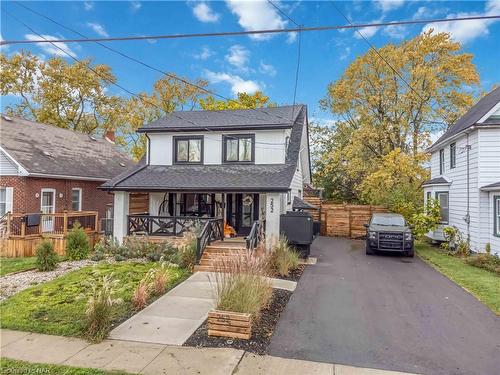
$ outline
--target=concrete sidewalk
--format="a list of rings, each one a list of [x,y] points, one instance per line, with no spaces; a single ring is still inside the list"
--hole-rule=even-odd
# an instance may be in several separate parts
[[[215,307],[215,298],[211,284],[215,281],[213,273],[205,272],[197,272],[186,280],[110,332],[110,339],[169,345],[182,345],[206,319],[209,311]],[[296,283],[292,281],[276,279],[270,279],[274,288],[280,288],[294,291]]]
[[[81,339],[7,330],[1,330],[1,341],[0,356],[36,363],[59,364],[77,367],[113,370],[152,375],[168,374],[191,375],[229,375],[233,374],[244,375],[262,375],[266,374],[289,375],[315,374],[320,375],[402,375],[407,373],[396,372],[290,359],[268,356],[259,356],[235,349],[221,348],[195,348],[116,340],[106,340],[98,344],[91,344]]]

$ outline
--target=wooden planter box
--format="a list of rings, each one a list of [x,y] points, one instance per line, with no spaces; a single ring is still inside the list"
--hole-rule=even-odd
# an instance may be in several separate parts
[[[214,310],[208,313],[208,335],[211,336],[228,337],[248,340],[251,336],[252,323],[251,314]]]

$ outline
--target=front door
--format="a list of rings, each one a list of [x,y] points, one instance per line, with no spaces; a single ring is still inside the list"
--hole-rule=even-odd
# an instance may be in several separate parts
[[[51,214],[55,213],[55,195],[56,193],[55,189],[42,189],[41,194],[41,208],[42,214]],[[54,216],[47,216],[43,215],[42,218],[42,232],[50,232],[54,230]]]
[[[227,216],[226,220],[234,227],[238,235],[243,236],[248,235],[255,220],[258,220],[259,194],[227,194]]]

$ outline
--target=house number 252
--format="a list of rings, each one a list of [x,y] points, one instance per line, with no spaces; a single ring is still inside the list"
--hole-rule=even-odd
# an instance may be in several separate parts
[[[270,207],[270,213],[274,213],[274,198],[270,198],[270,203],[269,201]]]

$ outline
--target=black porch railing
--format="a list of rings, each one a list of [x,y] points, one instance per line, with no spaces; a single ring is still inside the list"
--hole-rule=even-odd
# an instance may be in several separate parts
[[[246,238],[246,246],[247,250],[253,250],[258,246],[259,242],[259,237],[261,224],[259,221],[255,221],[253,224],[249,234]]]
[[[127,231],[128,235],[134,234],[146,234],[152,236],[178,236],[189,230],[197,224],[201,226],[212,220],[217,220],[212,217],[177,216],[155,216],[140,214],[137,215],[128,215],[128,227]]]
[[[197,237],[197,243],[196,252],[197,262],[199,262],[202,256],[205,249],[212,241],[219,240],[223,241],[224,237],[224,221],[221,217],[220,219],[212,219],[207,221],[199,235]]]

